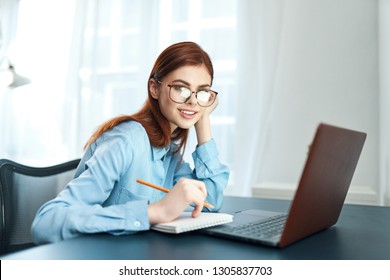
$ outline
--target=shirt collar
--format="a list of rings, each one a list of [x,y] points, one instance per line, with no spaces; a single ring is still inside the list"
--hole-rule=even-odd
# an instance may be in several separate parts
[[[152,159],[153,161],[157,161],[163,159],[165,155],[166,155],[169,150],[169,146],[170,148],[169,144],[167,147],[152,147]]]

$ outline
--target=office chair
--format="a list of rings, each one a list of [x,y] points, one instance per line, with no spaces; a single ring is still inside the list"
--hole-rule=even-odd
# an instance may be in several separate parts
[[[77,166],[81,159],[78,159],[57,165],[48,167],[32,167],[24,165],[5,159],[0,159],[0,210],[1,214],[0,235],[0,255],[13,252],[34,246],[31,235],[31,225],[37,211],[44,203],[56,197],[58,193],[62,190],[73,177]]]

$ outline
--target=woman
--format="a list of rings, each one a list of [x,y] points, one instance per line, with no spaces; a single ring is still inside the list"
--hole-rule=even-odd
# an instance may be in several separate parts
[[[53,242],[88,233],[106,232],[117,235],[126,234],[149,229],[152,224],[172,221],[182,213],[189,206],[193,206],[192,216],[197,217],[201,211],[218,211],[222,205],[223,192],[228,180],[229,170],[218,161],[216,146],[211,134],[210,115],[218,104],[217,93],[211,90],[213,78],[213,68],[209,55],[193,42],[184,42],[172,45],[162,52],[155,62],[148,81],[148,98],[141,110],[133,115],[116,117],[100,126],[87,142],[86,150],[76,171],[75,177],[56,198],[48,202],[39,209],[32,226],[32,232],[35,243]],[[188,129],[194,125],[198,144],[193,154],[194,170],[181,158],[187,142]],[[169,194],[138,184],[135,179],[141,179],[170,189]],[[215,207],[210,210],[203,205],[206,200]]]

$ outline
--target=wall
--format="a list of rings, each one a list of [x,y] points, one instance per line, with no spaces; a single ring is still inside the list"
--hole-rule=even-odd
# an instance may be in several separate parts
[[[350,190],[348,201],[354,203],[378,204],[379,174],[379,160],[378,153],[379,131],[378,24],[378,5],[376,1],[363,0],[323,1],[296,0],[298,1],[285,1],[281,31],[279,50],[273,88],[273,99],[271,104],[268,129],[265,136],[265,148],[259,153],[262,163],[253,192],[256,196],[291,197],[298,181],[306,157],[307,147],[311,141],[318,122],[325,122],[367,132],[368,136]]]

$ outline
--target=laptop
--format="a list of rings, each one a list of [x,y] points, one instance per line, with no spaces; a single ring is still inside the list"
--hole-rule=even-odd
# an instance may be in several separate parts
[[[236,212],[232,223],[221,225],[202,230],[206,234],[281,248],[332,226],[337,222],[366,138],[366,133],[356,131],[321,123],[316,130],[300,180],[298,187],[288,213],[281,213],[252,209]]]

